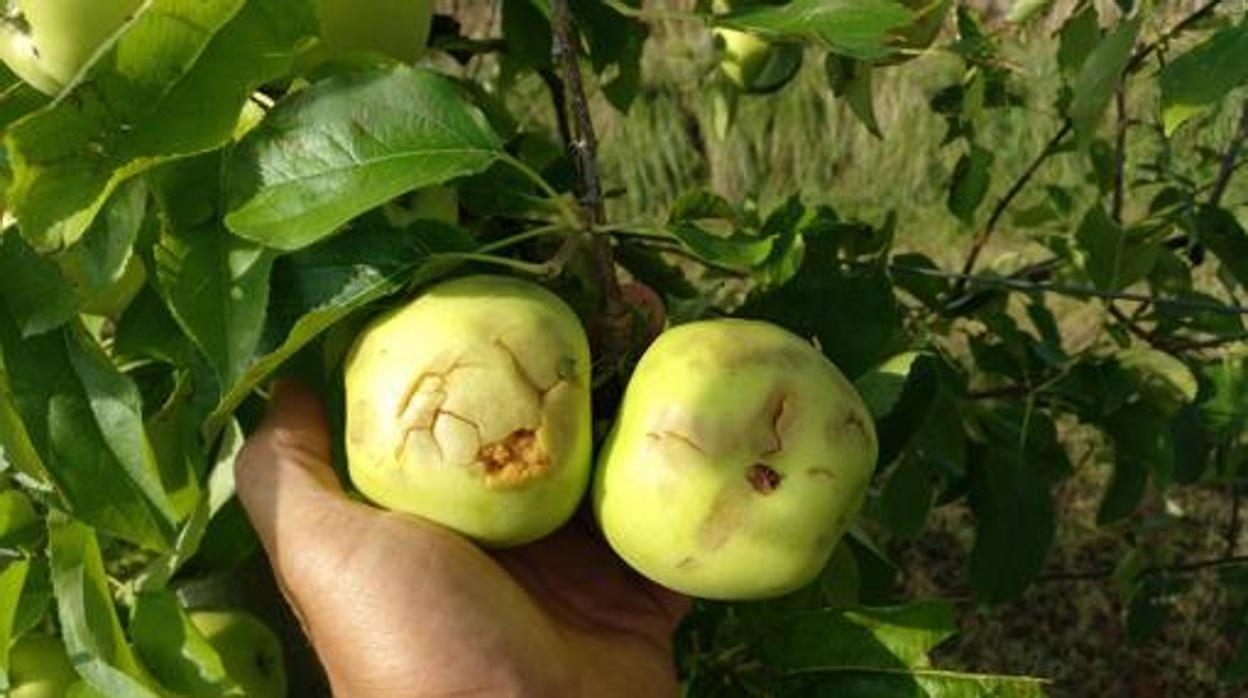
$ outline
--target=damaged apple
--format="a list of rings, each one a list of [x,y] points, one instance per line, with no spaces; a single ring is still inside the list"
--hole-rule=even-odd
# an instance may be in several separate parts
[[[441,283],[409,304],[380,317],[362,333],[347,360],[345,376],[347,408],[346,448],[351,479],[361,492],[379,505],[434,520],[488,545],[503,546],[532,541],[554,530],[571,516],[587,486],[591,446],[589,351],[587,337],[575,313],[555,295],[535,284],[508,277],[474,276]]]
[[[877,455],[877,440],[869,413],[852,385],[813,345],[786,331],[765,323],[740,320],[715,320],[684,325],[662,334],[642,358],[630,382],[614,428],[601,453],[594,486],[595,511],[608,542],[632,567],[660,584],[691,595],[716,599],[753,599],[785,594],[807,584],[820,572],[863,501]]]

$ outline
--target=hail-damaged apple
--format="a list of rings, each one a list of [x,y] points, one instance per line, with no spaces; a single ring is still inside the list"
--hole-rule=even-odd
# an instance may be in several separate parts
[[[839,539],[861,506],[877,455],[877,440],[869,413],[853,386],[812,344],[771,324],[741,320],[712,320],[680,326],[661,335],[637,364],[612,432],[601,453],[594,488],[595,511],[609,544],[636,570],[667,587],[696,596],[717,599],[751,599],[781,595],[809,583],[825,565]]]
[[[3,18],[0,22],[0,59],[18,76],[37,89],[48,94],[56,94],[86,66],[110,37],[116,34],[142,4],[144,0],[7,0]]]
[[[348,358],[345,374],[347,410],[346,447],[351,480],[362,493],[380,505],[436,521],[491,546],[513,545],[538,539],[569,519],[587,486],[591,447],[589,347],[586,334],[576,314],[554,294],[535,284],[510,277],[474,276],[441,283],[407,305],[382,316],[363,331]]]

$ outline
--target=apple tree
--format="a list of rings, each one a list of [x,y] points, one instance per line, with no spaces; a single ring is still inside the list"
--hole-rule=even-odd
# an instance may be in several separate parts
[[[645,349],[681,341],[700,320],[763,321],[786,329],[783,351],[837,366],[796,374],[834,406],[861,404],[879,448],[827,455],[850,464],[860,487],[805,501],[814,528],[829,501],[857,515],[803,588],[759,602],[739,560],[711,582],[678,633],[675,661],[687,696],[1039,696],[1045,679],[935,667],[932,652],[953,635],[966,605],[1007,603],[1045,577],[1061,511],[1055,493],[1072,475],[1072,429],[1090,431],[1107,446],[1112,476],[1100,502],[1098,525],[1134,543],[1113,573],[1134,633],[1157,629],[1193,570],[1217,568],[1231,598],[1248,598],[1248,560],[1231,535],[1225,556],[1205,559],[1148,540],[1159,498],[1179,488],[1226,488],[1237,508],[1248,456],[1248,245],[1242,184],[1248,156],[1248,19],[1242,2],[1164,3],[1019,0],[993,25],[969,3],[934,0],[643,3],[639,0],[501,0],[484,36],[423,0],[144,0],[10,0],[0,28],[3,230],[0,234],[0,545],[0,686],[16,696],[306,696],[326,693],[233,491],[232,461],[263,412],[273,378],[295,376],[326,397],[340,446],[348,420],[344,380],[354,339],[377,316],[405,305],[435,284],[470,274],[511,275],[555,293],[587,329],[593,422],[567,438],[602,451],[618,412],[621,437],[606,459],[625,489],[636,476],[628,419],[651,410],[651,392],[623,399]],[[867,221],[840,214],[836,202],[792,196],[760,207],[702,188],[672,193],[667,213],[652,220],[612,219],[614,184],[602,173],[595,113],[629,110],[647,82],[641,62],[657,22],[685,22],[706,32],[704,89],[721,135],[737,127],[738,106],[786,90],[800,73],[815,70],[866,130],[889,142],[875,110],[872,86],[885,71],[904,75],[924,51],[948,54],[961,69],[926,105],[948,125],[941,147],[957,160],[946,184],[949,218],[967,234],[956,266],[907,249],[906,211]],[[918,536],[937,508],[968,509],[974,538],[959,599],[906,595],[889,544]],[[1001,165],[982,135],[1007,114],[1030,107],[1056,115],[1048,143],[1018,172]],[[1008,49],[1036,30],[1056,32],[1060,93],[1035,96]],[[653,538],[632,519],[650,503],[637,500],[605,515],[610,539]],[[1009,263],[986,258],[1009,227],[1046,254]],[[1095,316],[1095,331],[1074,338],[1057,307],[1072,302]],[[1229,136],[1210,148],[1191,137],[1228,113],[1239,115]],[[1248,677],[1248,639],[1226,666],[1226,682]],[[695,342],[723,358],[736,339],[711,335]],[[521,84],[543,87],[542,104],[517,103]],[[1079,171],[1076,181],[1048,179],[1055,162]],[[1231,643],[1244,635],[1243,607],[1225,629]],[[431,336],[463,318],[432,313]],[[742,386],[775,366],[744,365]],[[694,415],[724,406],[690,400]],[[755,470],[764,489],[776,474]]]

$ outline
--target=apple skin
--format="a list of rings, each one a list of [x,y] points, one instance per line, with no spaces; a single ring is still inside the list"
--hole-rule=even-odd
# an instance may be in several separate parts
[[[229,676],[243,691],[248,698],[286,698],[287,684],[281,643],[272,630],[259,620],[247,613],[236,611],[197,611],[190,614],[191,621],[218,654]]]
[[[380,316],[361,333],[346,361],[346,450],[351,480],[364,495],[381,506],[422,516],[492,546],[516,545],[541,538],[570,518],[588,485],[591,454],[590,357],[586,333],[575,313],[554,294],[533,283],[504,276],[471,276],[438,284],[407,305]]]
[[[392,202],[384,207],[383,211],[390,223],[397,227],[405,227],[418,220],[431,219],[454,225],[459,224],[459,199],[455,189],[447,186],[432,186],[412,192],[404,203]]]
[[[861,506],[879,449],[870,414],[852,385],[811,343],[768,323],[727,319],[684,324],[662,334],[640,360],[627,388],[617,420],[600,454],[593,492],[596,516],[609,544],[632,567],[655,582],[685,594],[711,599],[742,600],[779,596],[811,582],[827,563],[838,541]]]
[[[62,641],[59,637],[40,633],[30,633],[19,638],[9,651],[9,669],[12,688],[7,695],[11,698],[64,698],[70,686],[80,680],[72,665]]]
[[[21,78],[47,94],[56,94],[82,70],[106,41],[123,25],[142,4],[143,0],[16,0],[22,19],[6,18],[0,31],[0,58]]]
[[[804,52],[801,44],[790,42],[773,42],[751,33],[725,28],[716,28],[712,32],[719,57],[720,70],[729,81],[744,91],[752,93],[766,93],[779,89],[793,77],[801,66]],[[736,1],[714,0],[713,11],[719,15],[752,3]]]
[[[354,0],[318,0],[317,7],[322,37],[327,48],[333,53],[340,54],[361,51],[370,51],[384,54],[403,62],[412,63],[422,57],[426,50],[432,26],[433,0],[368,0],[365,4]]]

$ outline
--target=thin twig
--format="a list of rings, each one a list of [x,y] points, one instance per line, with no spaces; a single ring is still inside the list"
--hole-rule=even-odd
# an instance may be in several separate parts
[[[1002,198],[998,201],[988,222],[974,240],[962,269],[962,274],[971,274],[983,250],[995,231],[1000,220],[1015,200],[1027,186],[1044,163],[1056,153],[1061,143],[1073,129],[1073,122],[1067,118],[1062,121],[1058,131],[1037,157],[1020,175]],[[1205,4],[1164,32],[1155,40],[1137,49],[1124,70],[1124,78],[1138,71],[1149,57],[1161,47],[1215,10],[1224,0],[1209,0]],[[965,290],[965,283],[958,283],[955,287],[950,306],[962,301],[961,297]]]
[[[1248,556],[1239,556],[1229,555],[1223,557],[1189,562],[1166,566],[1162,565],[1147,567],[1139,573],[1138,577],[1148,577],[1160,575],[1176,575],[1189,574],[1224,567],[1248,564]],[[1104,567],[1085,571],[1061,571],[1043,575],[1037,579],[1037,583],[1076,581],[1095,581],[1112,577],[1116,571],[1116,567]]]
[[[956,280],[968,284],[975,284],[1023,292],[1050,293],[1081,298],[1092,298],[1154,304],[1180,309],[1204,311],[1230,315],[1248,315],[1248,307],[1190,299],[1160,297],[1139,293],[1106,291],[1094,288],[1052,283],[1038,283],[1007,277],[965,274],[930,268],[892,264],[888,267],[892,272]]]
[[[1060,129],[1039,154],[1016,180],[1003,196],[998,200],[985,226],[975,238],[962,269],[962,274],[968,275],[972,273],[984,248],[995,232],[1000,221],[1015,199],[1019,196],[1042,166],[1059,148],[1062,142],[1073,130],[1073,122],[1067,118]],[[960,296],[965,290],[966,283],[957,283],[954,290],[954,296]]]
[[[571,150],[573,141],[572,133],[568,121],[567,105],[564,85],[555,70],[543,68],[539,73],[545,83],[550,94],[552,104],[555,115],[557,128],[560,138],[566,149]]]
[[[1112,207],[1112,218],[1115,223],[1121,225],[1123,218],[1123,211],[1125,203],[1125,179],[1127,152],[1127,104],[1126,100],[1127,80],[1121,80],[1115,95],[1116,124],[1115,160]]]
[[[1209,0],[1205,4],[1164,32],[1155,40],[1143,46],[1135,52],[1126,67],[1124,73],[1129,75],[1138,71],[1150,56],[1173,39],[1213,12],[1225,0]]]
[[[570,119],[570,149],[580,177],[580,201],[586,232],[590,239],[594,273],[603,296],[603,308],[608,334],[608,353],[614,353],[626,340],[629,315],[623,300],[615,265],[610,235],[597,231],[596,227],[607,223],[597,160],[598,143],[582,78],[577,51],[579,44],[574,31],[568,0],[551,0],[552,56],[555,65],[560,67]]]
[[[1241,500],[1239,487],[1237,483],[1233,482],[1229,484],[1230,492],[1230,518],[1225,536],[1226,544],[1226,556],[1234,556],[1238,548],[1238,542],[1240,531],[1240,508]]]
[[[1246,99],[1242,106],[1238,131],[1230,142],[1222,158],[1218,175],[1214,183],[1210,196],[1209,202],[1211,206],[1215,207],[1219,206],[1229,186],[1231,180],[1237,168],[1238,159],[1241,151],[1248,142],[1248,99]]]

